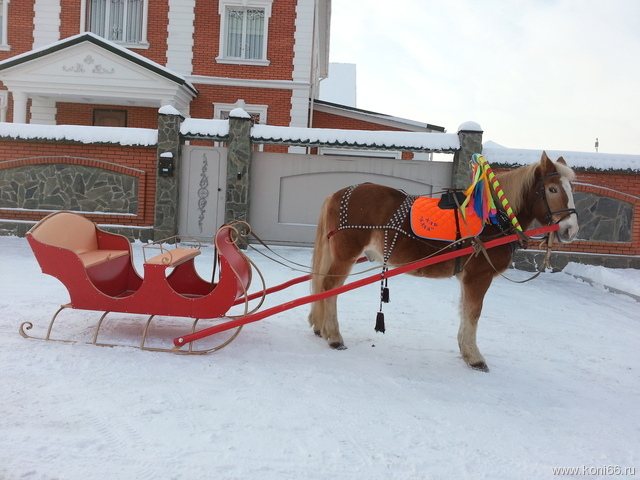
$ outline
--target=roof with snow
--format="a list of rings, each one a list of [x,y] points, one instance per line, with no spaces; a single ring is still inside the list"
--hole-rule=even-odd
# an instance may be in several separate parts
[[[460,147],[458,134],[419,132],[377,131],[282,127],[265,125],[254,125],[251,130],[251,138],[255,143],[268,144],[283,144],[295,146],[331,147],[385,150],[448,152],[457,151]],[[186,136],[205,137],[220,140],[228,140],[229,130],[229,122],[225,120],[186,119],[181,126],[181,134]]]
[[[562,156],[569,166],[577,170],[623,172],[640,172],[640,155],[613,154],[590,152],[579,152],[559,150],[546,150],[547,154],[553,161]],[[483,146],[483,155],[490,164],[511,167],[515,167],[532,164],[539,161],[542,155],[543,149],[517,149],[507,148],[491,141],[487,141]]]

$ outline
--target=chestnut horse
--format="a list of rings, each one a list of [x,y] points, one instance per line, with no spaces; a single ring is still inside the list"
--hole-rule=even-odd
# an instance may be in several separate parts
[[[362,184],[335,192],[325,200],[320,214],[313,256],[312,294],[316,294],[341,286],[346,280],[357,259],[365,252],[368,257],[383,261],[386,254],[388,265],[401,265],[416,261],[434,254],[451,243],[420,238],[411,233],[410,220],[405,208],[407,193],[388,187],[374,184]],[[568,243],[574,240],[578,231],[577,213],[574,205],[571,183],[576,176],[561,157],[553,163],[544,152],[539,163],[497,174],[497,178],[524,231],[536,220],[542,224],[559,223],[559,229],[554,233],[556,241]],[[506,244],[487,250],[490,264],[484,255],[464,255],[460,261],[450,260],[414,270],[413,275],[432,278],[447,278],[456,275],[461,284],[460,316],[461,320],[458,335],[458,343],[463,358],[468,365],[477,370],[488,371],[487,365],[476,344],[476,332],[484,297],[494,277],[508,269],[512,259],[513,245]],[[312,303],[309,321],[316,335],[321,336],[335,349],[345,349],[344,342],[339,330],[336,296]],[[478,239],[487,240],[506,234],[496,225],[486,225]],[[462,247],[470,246],[472,238],[461,240]],[[391,234],[387,228],[394,220],[397,224]],[[395,237],[395,243],[390,250],[389,245]]]

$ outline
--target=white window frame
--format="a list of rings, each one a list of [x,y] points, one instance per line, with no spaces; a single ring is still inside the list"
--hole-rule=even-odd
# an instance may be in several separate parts
[[[132,49],[148,49],[149,45],[147,35],[149,0],[143,0],[143,12],[142,25],[141,38],[140,42],[130,43],[126,42],[114,41],[114,43]],[[80,31],[85,32],[90,31],[87,24],[86,20],[88,8],[88,2],[91,0],[82,0],[81,4],[80,21]],[[107,38],[107,40],[112,41]]]
[[[0,47],[0,51],[9,51],[11,47],[8,44],[8,6],[11,0],[0,0]]]
[[[237,108],[241,108],[246,111],[250,115],[259,115],[259,120],[258,124],[267,124],[267,115],[268,105],[256,105],[246,104],[243,99],[239,99],[236,103],[232,104],[226,103],[214,103],[214,119],[221,119],[223,112],[229,113],[231,111]]]
[[[219,54],[216,59],[217,63],[268,66],[270,63],[267,57],[267,49],[269,28],[268,28],[273,0],[219,0],[219,13],[221,18],[220,25],[219,50]],[[264,35],[262,59],[248,59],[226,56],[227,30],[227,13],[229,8],[258,9],[264,10]]]

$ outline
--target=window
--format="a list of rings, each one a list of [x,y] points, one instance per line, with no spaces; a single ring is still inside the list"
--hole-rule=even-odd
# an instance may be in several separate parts
[[[148,9],[148,0],[86,0],[85,29],[113,42],[135,46],[146,43],[146,28]]]
[[[93,109],[93,126],[125,127],[127,126],[127,110],[115,110],[97,109]]]
[[[7,30],[8,26],[8,7],[10,0],[0,0],[0,50],[9,50],[8,41],[8,34]]]
[[[220,54],[216,61],[223,63],[268,64],[267,57],[267,44],[268,22],[271,12],[271,0],[246,0],[240,4],[236,1],[228,1],[220,0],[221,23],[222,27],[220,35]]]

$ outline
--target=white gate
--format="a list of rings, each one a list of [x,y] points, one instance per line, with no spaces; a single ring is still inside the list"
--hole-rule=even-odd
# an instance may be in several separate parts
[[[405,190],[409,193],[429,195],[450,187],[452,179],[452,163],[416,160],[401,160],[385,158],[282,154],[254,152],[252,156],[249,215],[253,231],[268,244],[313,245],[318,218],[323,201],[329,194],[350,185],[366,182],[374,182]]]
[[[218,227],[224,223],[224,210],[227,154],[227,150],[222,148],[190,146],[184,146],[180,171],[180,186],[178,218],[178,228],[179,234],[193,236],[205,241],[211,241]]]

